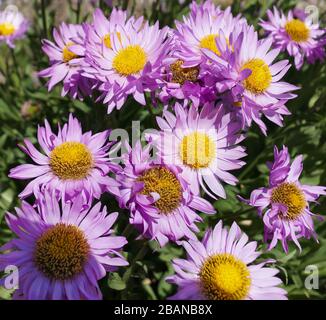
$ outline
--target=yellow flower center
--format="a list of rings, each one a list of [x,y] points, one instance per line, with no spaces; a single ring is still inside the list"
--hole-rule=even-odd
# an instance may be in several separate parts
[[[196,67],[184,68],[182,67],[183,63],[183,61],[178,59],[175,63],[171,64],[170,69],[172,73],[172,82],[174,83],[178,83],[182,86],[186,81],[195,82],[196,82],[198,77],[199,72],[199,68],[197,65]]]
[[[9,22],[3,22],[5,23],[0,23],[0,36],[8,36],[12,35],[15,31],[15,28],[13,24]]]
[[[268,65],[261,59],[256,58],[251,60],[250,60],[242,66],[241,70],[248,69],[252,71],[251,75],[244,80],[244,84],[245,88],[255,94],[260,94],[264,92],[269,86],[271,82],[272,78],[272,76]]]
[[[201,286],[203,294],[210,300],[243,300],[248,294],[251,282],[250,278],[250,274],[246,264],[232,255],[224,253],[225,254],[217,254],[209,257],[204,263],[199,273]]]
[[[294,19],[292,20],[287,22],[285,26],[285,30],[292,40],[296,42],[300,42],[307,41],[309,37],[310,33],[310,31],[307,27],[304,22],[298,19]]]
[[[138,45],[130,45],[125,48],[121,49],[117,54],[113,60],[112,67],[122,76],[127,76],[139,73],[144,67],[147,61],[147,56],[144,50]]]
[[[109,33],[105,35],[103,39],[103,41],[106,47],[110,49],[112,49],[111,38],[111,33],[110,35]],[[117,36],[121,44],[121,33],[119,32],[117,32]]]
[[[200,48],[205,48],[210,50],[217,54],[219,57],[221,54],[216,45],[215,39],[220,35],[216,34],[211,34],[202,38],[200,42]]]
[[[144,187],[141,193],[145,195],[149,195],[153,192],[160,194],[160,199],[155,202],[155,205],[160,212],[167,215],[179,207],[182,195],[182,191],[180,183],[174,173],[168,169],[164,167],[156,167],[145,171],[142,175],[138,180],[144,183]]]
[[[60,223],[45,231],[37,241],[36,244],[34,259],[38,269],[44,273],[48,278],[59,280],[67,280],[82,272],[85,263],[87,259],[90,247],[84,235],[84,233],[75,226]]]
[[[85,145],[81,143],[77,142],[65,142],[58,146],[53,149],[50,155],[50,166],[54,174],[63,180],[79,180],[85,178],[88,174],[93,165],[93,159],[91,153]]]
[[[216,145],[209,135],[196,131],[184,137],[181,143],[180,148],[180,154],[183,164],[188,166],[194,169],[207,168],[210,164],[212,160],[216,157]]]
[[[281,215],[279,216],[288,220],[294,220],[299,217],[302,213],[307,204],[305,197],[302,191],[293,183],[283,183],[273,189],[271,199],[271,203],[279,203],[284,205],[288,208],[286,216]]]
[[[73,45],[75,44],[73,42],[69,42],[69,44],[68,42],[64,48],[63,47],[62,53],[62,57],[64,62],[68,62],[73,59],[78,58],[78,55],[77,55],[68,49]]]

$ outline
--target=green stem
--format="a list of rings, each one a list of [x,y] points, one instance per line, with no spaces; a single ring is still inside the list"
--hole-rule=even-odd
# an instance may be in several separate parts
[[[241,183],[241,181],[253,168],[254,168],[264,155],[265,154],[261,153],[240,173],[238,178]],[[275,134],[277,133],[275,133],[269,136],[270,140],[266,142],[265,147],[268,147],[270,142],[273,141],[275,141],[277,137],[275,137]]]
[[[77,3],[76,18],[76,23],[79,24],[80,16],[81,6],[82,4],[82,0],[78,0]]]
[[[123,281],[127,284],[132,274],[133,270],[134,269],[137,262],[138,261],[142,259],[143,259],[146,254],[148,250],[148,248],[145,242],[144,242],[141,248],[138,252],[137,254],[131,263],[129,268],[128,269],[124,274],[123,277]]]
[[[148,110],[152,118],[155,118],[155,115],[152,109],[152,108],[151,104],[146,103]]]
[[[8,53],[9,48],[6,46],[4,46],[4,51],[5,49],[4,56],[5,57],[7,57],[3,60],[5,61],[4,66],[4,74],[6,78],[7,79],[5,80],[10,82],[10,75],[9,60],[10,60],[9,57],[9,51]]]
[[[47,24],[46,13],[46,7],[45,0],[41,0],[42,19],[43,27],[44,37],[47,38],[48,38]]]
[[[5,79],[9,82],[11,82],[10,71],[9,63],[9,59],[7,59],[6,62],[6,78],[8,79]]]
[[[123,236],[128,239],[128,238],[133,231],[134,228],[133,227],[131,224],[128,224],[125,228],[122,233],[122,237]]]
[[[146,106],[148,110],[153,124],[155,125],[156,123],[156,116],[152,107],[152,104],[149,97],[145,94]]]
[[[255,208],[251,207],[249,208],[248,208],[242,211],[239,211],[232,215],[228,215],[223,217],[223,220],[227,220],[231,219],[233,220],[238,217],[243,215],[251,211],[257,210]]]
[[[7,78],[8,74],[7,76],[6,64],[4,62],[3,66],[1,62],[0,65],[0,71],[3,75],[3,76]]]
[[[122,7],[123,10],[127,10],[129,2],[129,0],[123,0]]]
[[[263,153],[262,153],[256,157],[241,173],[238,178],[241,183],[241,181],[253,168],[254,168],[263,156]]]
[[[241,5],[241,1],[239,0],[237,0],[233,2],[233,8],[232,12],[239,13],[240,11]]]
[[[142,286],[144,290],[145,290],[149,297],[149,299],[153,300],[157,300],[157,297],[153,289],[150,284],[151,283],[150,279],[144,279],[142,282]]]
[[[10,48],[10,51],[12,59],[14,66],[14,68],[19,80],[20,83],[22,78],[18,68],[18,66],[16,58],[14,51],[14,49]]]

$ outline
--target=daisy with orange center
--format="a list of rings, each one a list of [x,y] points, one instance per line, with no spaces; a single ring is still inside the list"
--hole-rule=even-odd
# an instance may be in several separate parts
[[[197,214],[196,210],[208,214],[214,214],[215,210],[209,202],[191,191],[189,185],[181,175],[182,170],[178,166],[165,164],[159,157],[152,158],[151,153],[153,145],[149,144],[143,148],[138,140],[134,147],[127,146],[128,150],[122,157],[122,170],[116,174],[116,179],[120,185],[120,193],[117,197],[121,208],[125,208],[130,210],[130,223],[134,226],[147,238],[157,240],[160,246],[165,246],[169,240],[175,242],[184,237],[194,239],[195,233],[199,231],[197,223],[202,221],[202,218]]]
[[[261,21],[260,25],[263,27],[268,37],[270,37],[273,41],[273,45],[283,51],[287,51],[289,55],[294,57],[295,65],[297,69],[302,69],[305,57],[309,63],[315,63],[316,60],[324,61],[325,57],[325,49],[326,33],[325,29],[320,28],[319,23],[312,21],[313,18],[309,17],[303,12],[297,11],[295,12],[291,10],[285,15],[283,11],[279,11],[275,6],[272,10],[267,11],[269,21]]]
[[[302,237],[307,238],[317,238],[314,228],[313,218],[314,214],[309,210],[309,202],[315,202],[320,195],[326,195],[326,187],[306,185],[300,183],[299,178],[303,169],[302,156],[297,156],[291,164],[291,159],[287,148],[284,145],[282,150],[274,149],[274,162],[269,164],[270,174],[269,180],[270,184],[269,187],[265,187],[252,191],[249,201],[245,201],[250,205],[256,207],[263,220],[265,227],[265,234],[264,235],[265,241],[270,241],[269,249],[274,248],[279,240],[287,253],[288,251],[288,241],[292,241],[301,249],[298,239]]]
[[[109,272],[116,271],[119,266],[125,266],[129,263],[124,259],[120,251],[127,242],[126,237],[113,236],[113,225],[117,219],[118,212],[107,214],[106,207],[101,208],[100,202],[91,208],[85,201],[82,195],[78,195],[72,202],[59,204],[54,194],[46,193],[39,195],[37,205],[32,206],[23,200],[21,208],[16,208],[17,215],[7,213],[6,220],[9,227],[17,237],[1,247],[0,266],[1,271],[5,270],[8,265],[15,265],[19,270],[18,288],[13,295],[13,299],[34,300],[99,300],[103,297],[97,282]],[[3,285],[3,277],[0,281]]]
[[[245,19],[238,17],[233,17],[230,7],[223,11],[218,8],[210,1],[206,1],[198,5],[195,1],[190,6],[191,12],[186,16],[183,17],[183,21],[176,21],[176,30],[171,29],[171,44],[169,54],[163,61],[164,71],[164,84],[159,95],[160,100],[167,106],[170,101],[191,102],[197,107],[206,103],[216,101],[216,97],[210,87],[206,85],[206,73],[202,73],[201,66],[206,59],[203,50],[208,50],[218,55],[220,54],[215,41],[219,36],[219,30],[223,28],[227,42],[230,33],[239,30],[239,25],[246,24]]]

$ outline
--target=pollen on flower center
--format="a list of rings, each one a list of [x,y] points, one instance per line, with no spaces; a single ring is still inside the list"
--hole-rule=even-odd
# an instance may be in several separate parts
[[[130,45],[125,48],[121,49],[117,54],[113,60],[112,66],[120,75],[125,76],[133,75],[139,73],[144,67],[147,61],[147,56],[144,50],[138,45]]]
[[[103,41],[106,47],[110,49],[112,49],[111,38],[112,34],[109,33],[107,34],[103,37]],[[121,33],[119,32],[117,32],[117,36],[120,42],[121,42]]]
[[[91,153],[85,145],[81,143],[77,142],[65,142],[58,146],[53,149],[50,155],[50,166],[54,174],[63,180],[77,180],[85,178],[88,174],[93,164],[93,159]]]
[[[256,58],[251,60],[250,60],[242,66],[241,70],[248,69],[252,71],[251,75],[244,80],[244,84],[245,88],[255,94],[260,94],[264,92],[269,86],[271,82],[272,78],[272,76],[268,65],[261,59]]]
[[[284,205],[287,207],[287,211],[286,215],[280,214],[280,217],[289,220],[294,220],[300,216],[306,206],[306,200],[304,195],[302,191],[293,183],[283,183],[273,189],[271,199],[271,203],[279,203]]]
[[[12,35],[15,31],[15,28],[13,24],[9,22],[3,22],[5,23],[0,23],[0,36],[8,36]]]
[[[112,48],[111,43],[111,36],[110,34],[106,34],[103,39],[103,41],[106,47],[110,49]]]
[[[63,47],[62,53],[62,57],[64,62],[68,62],[73,59],[78,58],[78,55],[77,55],[68,49],[73,45],[75,44],[73,42],[69,42],[69,44],[68,42],[64,48]]]
[[[230,254],[223,253],[210,256],[203,264],[199,273],[201,289],[206,298],[210,300],[240,300],[245,298],[248,294],[251,282],[250,278],[250,274],[246,264],[241,261]]]
[[[210,164],[212,160],[216,157],[216,145],[210,136],[205,133],[199,132],[197,131],[185,136],[182,141],[180,147],[180,154],[183,164],[188,166],[194,169],[207,168]]]
[[[304,22],[298,19],[294,19],[292,20],[287,22],[285,26],[285,30],[292,40],[296,42],[300,42],[307,41],[309,37],[310,33],[310,31],[307,27]]]
[[[171,81],[175,83],[180,83],[178,84],[183,85],[186,81],[195,82],[196,82],[198,77],[199,71],[199,66],[187,68],[183,68],[183,61],[181,60],[177,60],[177,61],[172,64],[171,63],[170,69],[172,73],[172,79]]]
[[[141,193],[145,195],[149,195],[154,192],[160,194],[160,199],[155,202],[155,206],[159,209],[160,212],[164,214],[168,214],[179,207],[182,195],[182,191],[180,183],[174,173],[165,167],[155,167],[145,171],[138,180],[144,183],[144,187]]]
[[[34,255],[35,263],[40,271],[44,273],[48,278],[59,280],[67,280],[82,272],[85,263],[87,259],[90,248],[83,232],[76,227],[76,226],[60,223],[45,231],[37,241]]]
[[[205,48],[210,50],[217,54],[219,57],[221,54],[216,45],[215,39],[220,35],[216,34],[211,34],[202,38],[200,42],[200,48]]]

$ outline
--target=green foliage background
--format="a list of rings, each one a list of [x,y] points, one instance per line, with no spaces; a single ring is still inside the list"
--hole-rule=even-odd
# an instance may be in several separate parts
[[[154,115],[161,113],[162,108],[144,108],[132,100],[128,101],[121,111],[106,115],[106,107],[88,98],[81,102],[60,95],[61,87],[57,86],[51,93],[47,92],[44,81],[37,78],[36,72],[48,66],[48,60],[41,50],[41,39],[50,36],[57,12],[49,10],[45,5],[45,19],[42,18],[42,1],[36,0],[30,2],[35,17],[26,38],[18,42],[15,50],[10,50],[4,44],[0,44],[0,71],[2,75],[0,82],[0,246],[13,237],[5,222],[4,214],[20,204],[17,195],[27,182],[10,180],[7,175],[11,167],[30,161],[16,146],[26,137],[36,144],[36,128],[46,117],[53,127],[59,122],[64,123],[71,111],[81,120],[84,129],[95,132],[109,128],[130,128],[132,120],[141,120],[142,129],[156,128]],[[205,221],[200,226],[202,235],[207,226],[214,226],[220,218],[228,226],[235,220],[252,240],[262,241],[263,225],[255,211],[236,199],[237,193],[247,198],[253,189],[266,185],[268,181],[266,162],[272,159],[274,143],[280,147],[284,144],[288,146],[292,156],[304,154],[304,170],[301,182],[308,184],[326,185],[326,64],[307,65],[299,72],[291,68],[285,80],[301,87],[298,98],[287,104],[293,115],[286,117],[283,129],[269,124],[268,137],[264,137],[256,126],[250,130],[244,144],[247,148],[246,166],[236,174],[241,182],[235,187],[227,186],[227,200],[217,200],[214,204],[218,213],[212,217],[205,217]],[[173,272],[170,259],[184,255],[184,251],[171,243],[160,250],[156,243],[137,239],[138,233],[131,228],[124,228],[128,223],[128,212],[121,210],[114,199],[108,195],[104,195],[102,201],[112,211],[120,211],[117,233],[126,235],[130,243],[124,248],[131,267],[123,268],[101,280],[101,286],[105,299],[164,299],[175,292],[175,288],[165,282],[164,278]],[[300,241],[304,250],[300,254],[293,244],[287,256],[280,246],[268,253],[264,253],[261,259],[275,258],[290,299],[326,299],[326,222],[316,222],[316,229],[319,236],[319,243],[309,240]],[[232,1],[232,11],[235,15],[240,12],[256,27],[260,17],[265,17],[266,10],[274,5],[286,11],[296,5],[298,1],[268,1],[251,0],[247,1]],[[150,7],[146,7],[143,13],[151,22],[159,19],[161,26],[166,25],[173,26],[174,19],[181,19],[183,14],[187,14],[189,1],[181,5],[176,1],[165,1],[166,12],[160,9],[161,1],[157,1]],[[82,10],[83,6],[73,5],[72,1],[64,1],[70,10],[66,22],[74,23],[84,21],[91,17],[91,12]],[[304,285],[306,265],[317,265],[319,269],[319,290],[307,290]],[[313,205],[312,212],[326,215],[326,197],[320,199],[319,205]],[[10,292],[0,289],[0,299],[10,299]],[[99,0],[105,12],[109,13],[111,9]],[[322,26],[325,15],[319,11]],[[266,250],[266,246],[261,241],[260,250]],[[120,1],[122,6],[126,6],[128,1]],[[129,5],[132,11],[135,7]]]

